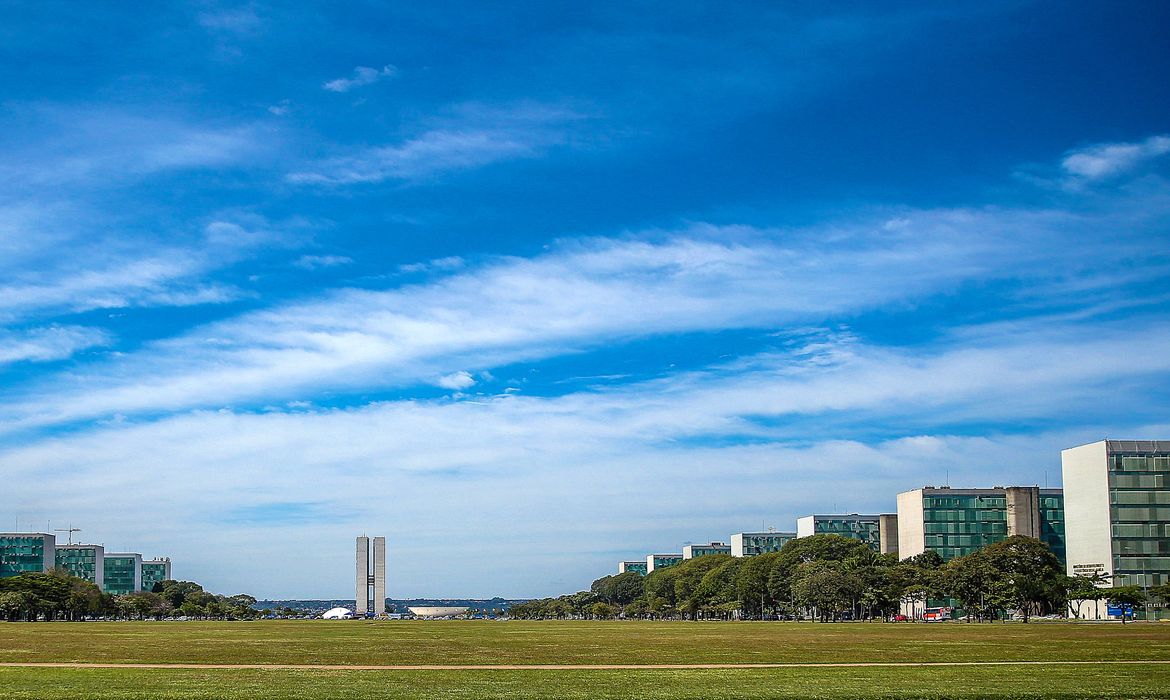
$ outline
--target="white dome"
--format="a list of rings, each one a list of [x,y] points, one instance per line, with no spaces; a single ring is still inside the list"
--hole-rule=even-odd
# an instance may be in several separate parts
[[[353,616],[353,612],[347,608],[337,607],[324,612],[322,616],[323,619],[351,619]]]
[[[419,617],[451,617],[465,613],[468,609],[465,605],[464,607],[442,606],[412,606],[408,608],[410,612]]]

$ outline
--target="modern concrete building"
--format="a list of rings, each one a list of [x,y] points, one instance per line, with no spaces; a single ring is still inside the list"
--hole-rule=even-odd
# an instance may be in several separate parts
[[[623,561],[618,563],[618,574],[633,572],[644,576],[647,572],[649,562],[642,560],[636,561]]]
[[[647,574],[651,573],[657,569],[662,569],[677,565],[684,560],[682,552],[672,554],[651,554],[647,556],[646,562]]]
[[[56,535],[44,533],[0,533],[0,578],[15,576],[28,572],[48,572],[56,566]]]
[[[754,533],[738,533],[731,535],[731,554],[736,557],[748,557],[770,552],[777,552],[789,541],[797,537],[796,532],[756,532]]]
[[[374,537],[371,550],[370,537],[360,535],[356,540],[356,576],[355,615],[364,616],[369,612],[381,616],[385,614],[386,598],[386,545],[384,537]]]
[[[155,585],[163,581],[172,579],[171,570],[171,562],[169,558],[164,557],[159,559],[143,560],[142,565],[141,590],[149,592],[153,590]]]
[[[1067,571],[1069,575],[1100,576],[1104,586],[1136,585],[1146,587],[1170,583],[1170,440],[1103,440],[1062,451],[1062,466],[1067,522]],[[1170,610],[1150,609],[1150,617],[1170,618]],[[1091,615],[1101,606],[1082,606],[1085,615]]]
[[[114,595],[124,595],[142,590],[142,555],[137,553],[105,553],[104,558],[104,577],[102,591]]]
[[[105,551],[103,546],[90,544],[69,544],[65,545],[57,545],[55,549],[55,562],[56,568],[64,570],[77,577],[93,583],[100,589],[104,589],[104,575]]]
[[[691,544],[683,547],[683,559],[685,560],[707,555],[724,554],[731,554],[731,547],[725,543],[719,542],[712,542],[708,544]]]
[[[1023,535],[1043,540],[1063,563],[1065,558],[1064,503],[1061,489],[1042,489],[1034,486],[961,489],[929,486],[897,494],[898,554],[903,559],[915,556],[928,550],[935,551],[945,560],[963,556],[1013,535]]]
[[[797,537],[801,538],[819,534],[834,534],[862,541],[876,552],[881,552],[880,515],[838,514],[840,515],[811,515],[797,519]]]

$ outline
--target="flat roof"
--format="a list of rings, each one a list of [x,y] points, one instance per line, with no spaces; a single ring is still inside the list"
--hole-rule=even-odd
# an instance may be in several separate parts
[[[761,536],[775,536],[796,537],[796,532],[745,532],[743,533],[736,533],[737,535],[758,537]]]

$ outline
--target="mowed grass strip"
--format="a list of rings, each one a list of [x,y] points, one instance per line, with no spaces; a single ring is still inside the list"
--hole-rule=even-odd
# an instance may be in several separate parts
[[[1170,698],[1170,667],[1137,665],[1122,667],[1061,666],[1045,667],[967,667],[959,669],[905,668],[837,668],[693,671],[355,671],[59,669],[0,669],[0,686],[6,699],[45,698],[102,698],[108,700],[136,700],[145,698],[240,699],[291,698],[309,700],[321,698],[436,698],[518,699],[555,698],[572,700],[631,698],[665,699],[880,698]]]
[[[44,623],[0,623],[0,662],[48,662],[311,664],[377,665],[790,663],[867,662],[1170,660],[1170,625],[1067,624],[1063,623],[1001,624],[760,623],[404,621],[264,621],[254,622]]]

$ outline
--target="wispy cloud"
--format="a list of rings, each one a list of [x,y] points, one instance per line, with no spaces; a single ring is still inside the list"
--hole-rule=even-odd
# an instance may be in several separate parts
[[[1082,281],[1092,276],[1079,263],[1092,258],[1102,275],[1146,249],[1148,221],[1163,221],[1170,203],[1155,197],[1138,206],[1122,199],[1097,212],[1046,210],[912,210],[790,231],[696,225],[679,233],[652,232],[636,238],[566,242],[535,259],[502,258],[419,284],[383,290],[338,289],[318,300],[256,312],[198,329],[95,369],[81,393],[49,385],[10,402],[6,412],[12,425],[34,425],[140,411],[174,410],[244,401],[283,401],[299,398],[303,391],[405,386],[426,383],[470,366],[487,368],[593,348],[616,340],[666,333],[805,326],[813,320],[911,303],[973,283],[1023,286],[1029,295],[1016,301],[1023,312],[1050,288],[1052,298],[1068,304],[1079,294],[1098,301],[1108,292],[1091,285],[1077,292],[1066,285],[1069,274]],[[1147,280],[1164,273],[1156,266],[1132,268]]]
[[[68,358],[78,351],[108,344],[111,340],[110,334],[103,329],[79,326],[51,326],[20,331],[7,331],[0,328],[0,364],[24,361],[42,362]]]
[[[375,147],[321,161],[309,168],[287,175],[288,182],[305,184],[345,185],[393,180],[410,181],[424,179],[448,172],[477,168],[501,161],[536,157],[550,147],[567,142],[569,124],[582,117],[570,110],[530,105],[507,108],[466,107],[453,119],[441,120],[437,126],[399,143]]]
[[[206,274],[235,263],[266,246],[283,245],[284,235],[267,228],[264,221],[245,221],[248,227],[231,221],[213,221],[205,227],[203,233],[186,244],[159,245],[153,240],[140,242],[126,236],[115,246],[101,239],[86,241],[83,237],[73,243],[71,255],[50,254],[50,250],[32,251],[8,264],[0,260],[0,322],[13,322],[38,315],[140,306],[186,306],[229,301],[241,297],[241,291],[229,284],[206,280]]]
[[[1069,152],[1061,161],[1062,170],[1076,182],[1103,180],[1114,177],[1132,170],[1145,162],[1170,153],[1170,135],[1156,135],[1139,142],[1129,143],[1110,143],[1096,144]]]
[[[354,261],[347,256],[331,255],[304,255],[293,262],[293,266],[308,270],[312,270],[350,264]]]
[[[14,191],[49,185],[100,188],[165,172],[240,165],[254,166],[273,146],[272,132],[260,125],[231,123],[208,124],[171,116],[142,114],[105,107],[87,107],[40,105],[18,108],[35,118],[34,126],[15,129],[3,152],[6,161],[0,167],[0,181]]]
[[[345,78],[339,78],[325,82],[322,86],[324,90],[340,93],[348,92],[355,88],[370,85],[385,79],[394,77],[397,73],[397,68],[392,65],[386,65],[379,69],[363,66],[359,66],[355,68],[351,77]]]

